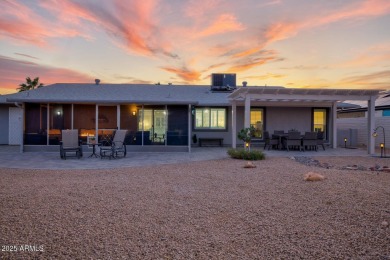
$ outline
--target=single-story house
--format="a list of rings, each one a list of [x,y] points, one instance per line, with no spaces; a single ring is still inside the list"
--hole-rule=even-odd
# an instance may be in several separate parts
[[[100,141],[117,129],[128,129],[128,134],[125,141],[129,150],[139,151],[178,150],[191,151],[192,146],[199,145],[196,141],[202,138],[213,138],[223,141],[223,145],[234,147],[242,144],[237,138],[237,132],[251,125],[256,128],[255,138],[261,143],[264,131],[285,130],[295,129],[302,132],[309,131],[324,131],[327,142],[333,147],[337,147],[337,102],[347,100],[358,100],[368,102],[368,129],[374,129],[373,113],[375,100],[380,90],[311,89],[296,89],[280,87],[237,86],[173,85],[121,84],[101,84],[97,80],[95,84],[87,84],[65,83],[49,85],[38,89],[7,95],[6,102],[14,105],[19,112],[12,116],[22,118],[22,124],[17,132],[23,141],[21,149],[28,150],[37,147],[58,147],[62,129],[78,129],[80,138],[86,141],[88,136],[96,136]],[[368,153],[374,153],[374,141],[368,137],[371,142],[368,148]]]

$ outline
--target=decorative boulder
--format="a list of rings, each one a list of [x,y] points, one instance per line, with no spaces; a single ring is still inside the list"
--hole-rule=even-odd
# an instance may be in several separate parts
[[[304,180],[307,181],[321,181],[325,179],[326,178],[322,175],[317,173],[311,172],[309,172],[304,175]]]
[[[244,168],[256,168],[256,165],[253,164],[253,162],[248,161],[246,165],[245,164]]]

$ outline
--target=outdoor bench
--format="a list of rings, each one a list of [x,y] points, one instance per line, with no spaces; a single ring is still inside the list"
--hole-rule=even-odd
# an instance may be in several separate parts
[[[206,145],[211,146],[209,145],[213,146],[218,145],[222,147],[223,145],[223,138],[199,138],[199,146],[201,147]]]

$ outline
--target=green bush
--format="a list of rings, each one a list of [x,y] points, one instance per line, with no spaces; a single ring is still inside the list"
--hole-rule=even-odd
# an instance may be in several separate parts
[[[227,152],[229,156],[236,159],[253,160],[261,160],[265,159],[265,154],[262,152],[258,150],[254,150],[248,151],[244,149],[229,149]]]

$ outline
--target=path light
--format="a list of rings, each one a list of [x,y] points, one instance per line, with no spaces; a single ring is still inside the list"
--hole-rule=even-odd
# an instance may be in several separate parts
[[[345,148],[347,147],[347,138],[344,138]]]
[[[383,143],[380,144],[381,152],[381,158],[385,157],[386,159],[386,149],[385,134],[385,130],[383,126],[379,126],[375,128],[373,133],[372,135],[373,137],[377,137],[378,135],[377,131],[380,127],[382,129],[383,137]]]
[[[381,157],[383,157],[384,143],[381,143],[380,145],[381,153]]]

